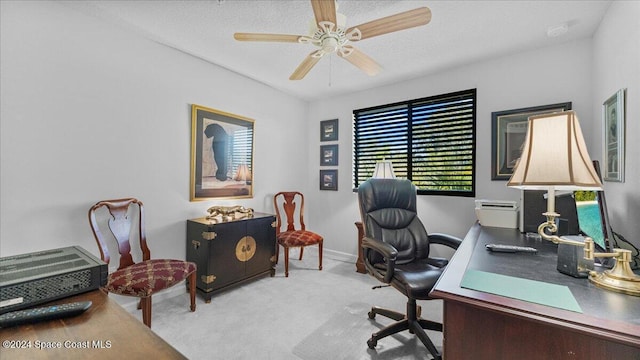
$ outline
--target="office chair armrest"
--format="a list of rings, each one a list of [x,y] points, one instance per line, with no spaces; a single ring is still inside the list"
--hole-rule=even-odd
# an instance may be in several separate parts
[[[433,233],[428,235],[430,244],[438,244],[446,246],[455,249],[459,247],[462,242],[462,240],[454,236],[446,234],[438,233]]]
[[[393,277],[397,255],[397,250],[391,245],[382,241],[367,237],[363,237],[362,242],[362,247],[366,250],[372,250],[378,253],[384,257],[386,272],[383,274],[370,264],[365,252],[365,264],[375,278],[385,283],[390,283]]]

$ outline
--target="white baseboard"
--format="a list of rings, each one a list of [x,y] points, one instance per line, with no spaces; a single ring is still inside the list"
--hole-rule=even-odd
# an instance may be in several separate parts
[[[335,260],[345,262],[350,262],[355,264],[357,260],[357,256],[347,253],[330,249],[325,248],[323,251],[323,256]],[[305,247],[305,253],[309,252],[313,252],[317,257],[318,252],[318,248],[315,246]],[[300,251],[297,249],[292,247],[291,252],[295,252]],[[290,255],[292,259],[295,255]]]
[[[357,256],[351,254],[338,251],[329,249],[323,249],[324,254],[326,254],[331,258],[335,260],[347,262],[351,262],[351,263],[355,264],[357,260]]]

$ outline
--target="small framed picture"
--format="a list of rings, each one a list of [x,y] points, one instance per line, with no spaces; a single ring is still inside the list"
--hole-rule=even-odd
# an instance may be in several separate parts
[[[320,148],[320,166],[338,166],[338,144],[335,145],[322,145]]]
[[[321,121],[320,126],[320,141],[324,142],[325,141],[333,141],[338,140],[338,119],[333,119],[331,120]]]
[[[625,110],[624,97],[625,93],[624,89],[621,89],[603,103],[602,111],[603,123],[603,138],[604,152],[603,156],[604,162],[603,177],[605,181],[624,182],[625,152]]]
[[[320,190],[329,190],[338,191],[338,170],[320,170]]]

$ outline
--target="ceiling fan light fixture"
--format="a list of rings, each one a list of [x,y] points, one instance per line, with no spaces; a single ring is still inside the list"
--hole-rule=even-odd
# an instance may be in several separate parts
[[[321,21],[311,37],[302,36],[299,40],[300,43],[311,43],[316,46],[321,48],[322,52],[316,52],[313,56],[317,57],[338,51],[352,39],[357,40],[362,36],[358,29],[353,29],[347,35],[344,28],[338,27],[333,23],[328,21]]]
[[[332,53],[338,50],[343,45],[340,43],[340,39],[332,35],[327,35],[329,36],[325,36],[322,40],[322,48],[325,52],[326,53]]]

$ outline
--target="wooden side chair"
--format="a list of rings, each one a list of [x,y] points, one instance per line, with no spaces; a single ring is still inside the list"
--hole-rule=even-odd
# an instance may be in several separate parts
[[[291,192],[279,192],[274,197],[274,206],[276,213],[276,235],[277,243],[284,248],[285,262],[285,277],[288,277],[289,261],[289,248],[294,247],[299,247],[300,251],[299,260],[302,260],[304,247],[317,244],[319,248],[319,270],[322,270],[323,237],[316,233],[307,230],[304,221],[304,195],[296,191]],[[286,218],[287,226],[285,231],[282,231],[283,219],[282,212]],[[276,263],[278,262],[279,254],[279,248],[276,251]],[[297,203],[300,205],[297,216],[295,216]]]
[[[190,297],[190,310],[195,312],[196,276],[196,264],[182,260],[166,259],[150,259],[150,252],[146,240],[144,222],[144,210],[142,202],[134,198],[121,199],[100,201],[90,208],[88,214],[91,227],[99,248],[102,260],[109,264],[110,256],[106,242],[101,229],[107,226],[97,220],[96,212],[103,207],[107,209],[110,216],[108,220],[108,227],[111,233],[117,242],[120,260],[118,269],[108,275],[106,291],[120,295],[140,297],[138,309],[142,309],[143,322],[150,328],[151,324],[152,295],[179,283],[188,278]],[[142,261],[135,263],[132,256],[130,242],[138,238],[142,253]],[[134,215],[135,207],[137,207],[137,216],[130,216],[130,207],[133,207],[131,214]],[[131,231],[133,225],[137,225],[137,236],[135,231]]]

